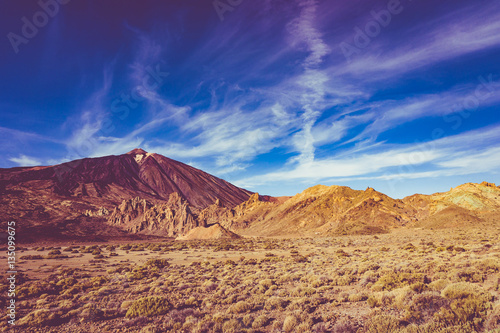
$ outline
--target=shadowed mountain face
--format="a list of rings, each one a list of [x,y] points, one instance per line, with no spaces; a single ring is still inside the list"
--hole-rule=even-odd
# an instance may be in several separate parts
[[[233,207],[247,200],[252,193],[202,171],[182,163],[157,154],[151,154],[141,149],[135,149],[127,154],[97,158],[87,158],[53,166],[22,168],[0,169],[0,219],[4,222],[10,220],[22,221],[22,228],[32,230],[32,228],[53,228],[48,234],[57,237],[66,237],[77,236],[85,232],[85,224],[90,220],[103,219],[105,214],[83,213],[87,211],[94,212],[103,207],[110,212],[123,201],[139,197],[154,203],[168,203],[171,194],[177,193],[178,197],[197,211],[217,202],[226,207]]]

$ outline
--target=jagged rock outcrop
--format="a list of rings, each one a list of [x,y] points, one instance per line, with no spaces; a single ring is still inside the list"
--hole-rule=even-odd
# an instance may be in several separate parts
[[[218,223],[226,228],[230,229],[233,221],[235,217],[235,212],[233,209],[229,208],[223,206],[217,198],[215,203],[209,206],[201,211],[198,216],[198,220],[201,225],[210,225]]]
[[[110,214],[110,211],[104,207],[100,207],[99,209],[95,211],[91,210],[87,210],[84,212],[84,216],[89,217],[102,217],[106,216]]]
[[[187,201],[180,197],[179,193],[172,193],[167,202],[156,204],[150,202],[144,199],[137,197],[133,199],[125,200],[112,212],[108,219],[108,223],[112,225],[117,226],[131,233],[140,233],[161,235],[173,237],[184,234],[193,229],[200,226],[205,226],[205,223],[200,224],[194,211],[195,209],[190,206]]]
[[[198,217],[199,221],[207,225],[218,223],[223,227],[231,231],[239,231],[249,227],[252,222],[264,219],[269,210],[279,205],[277,204],[284,202],[288,198],[283,198],[275,200],[270,200],[275,198],[267,196],[261,196],[257,193],[253,193],[248,200],[231,209],[221,206],[218,201],[214,204],[201,211]]]
[[[256,193],[250,196],[248,200],[233,208],[224,207],[219,200],[201,211],[192,211],[191,217],[181,216],[183,228],[172,229],[172,226],[179,225],[174,216],[165,217],[165,209],[160,206],[148,207],[142,215],[145,222],[139,224],[135,222],[134,232],[146,230],[151,232],[168,229],[167,235],[183,235],[193,226],[219,225],[226,230],[245,236],[327,236],[347,234],[369,234],[385,232],[395,228],[420,226],[427,227],[447,227],[466,223],[476,225],[485,221],[495,221],[500,210],[500,189],[493,184],[465,184],[444,193],[438,193],[429,196],[417,195],[400,200],[392,198],[369,187],[363,191],[356,190],[343,186],[314,186],[286,200],[271,200]],[[166,220],[174,221],[166,224]],[[180,209],[183,213],[187,208]]]

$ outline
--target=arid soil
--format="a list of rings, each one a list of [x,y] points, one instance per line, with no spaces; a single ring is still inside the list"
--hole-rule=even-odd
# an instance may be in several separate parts
[[[17,325],[13,332],[371,332],[497,332],[500,327],[500,228],[477,228],[437,229],[399,228],[387,234],[314,238],[254,238],[182,241],[167,239],[128,242],[106,242],[82,244],[47,244],[43,247],[30,245],[18,251],[19,281],[17,287]],[[3,331],[9,330],[5,317],[0,324]],[[7,285],[2,284],[1,296],[5,298]]]

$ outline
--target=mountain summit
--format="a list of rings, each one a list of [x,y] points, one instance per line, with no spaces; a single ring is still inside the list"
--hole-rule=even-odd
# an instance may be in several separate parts
[[[192,207],[198,209],[203,209],[217,202],[226,207],[233,207],[247,200],[253,192],[234,186],[226,181],[190,166],[155,153],[149,153],[142,149],[138,148],[125,154],[94,158],[86,158],[52,166],[0,169],[0,219],[4,221],[11,220],[23,221],[24,226],[30,228],[36,226],[60,225],[63,230],[65,225],[82,224],[81,213],[87,211],[97,211],[102,208],[110,211],[125,200],[130,200],[137,197],[153,202],[168,202],[170,195],[176,193],[180,200],[184,201]]]
[[[92,198],[98,198],[117,203],[138,196],[142,198],[154,200],[168,200],[170,193],[177,193],[192,206],[203,209],[219,200],[224,206],[233,207],[248,199],[252,192],[237,187],[219,178],[180,162],[168,158],[158,154],[151,154],[142,149],[138,148],[122,155],[83,159],[48,167],[0,169],[0,180],[4,189],[17,187],[26,188],[36,184],[35,188],[44,187],[44,195],[52,194],[69,197]]]
[[[145,155],[149,153],[147,152],[141,148],[136,148],[126,154],[131,155]]]

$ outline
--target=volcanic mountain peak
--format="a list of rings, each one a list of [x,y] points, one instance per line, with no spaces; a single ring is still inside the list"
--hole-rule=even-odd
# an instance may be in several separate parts
[[[82,226],[96,216],[102,218],[94,214],[84,214],[88,211],[95,212],[101,207],[111,211],[125,200],[137,197],[153,202],[173,204],[179,198],[185,201],[194,208],[201,209],[208,207],[218,200],[219,206],[234,207],[247,200],[253,192],[242,189],[193,167],[157,154],[151,154],[142,149],[138,148],[125,154],[93,158],[85,158],[53,166],[0,169],[0,220],[4,221],[22,219],[26,228],[43,228],[49,234],[71,234],[75,229],[72,224],[67,228],[68,220]],[[173,230],[167,229],[171,224],[162,225],[165,219],[151,217],[151,225],[144,224],[138,227],[145,230],[154,229],[160,224],[166,228],[169,234],[192,227],[190,215],[187,213],[171,220],[178,223]],[[185,213],[180,205],[174,205],[175,211]],[[56,225],[61,227],[55,231]]]
[[[145,159],[154,154],[149,153],[144,150],[140,148],[137,148],[133,150],[125,154],[125,155],[129,155],[134,157],[135,161],[140,165],[145,161]]]
[[[149,153],[141,148],[136,148],[127,153],[125,154],[132,155],[145,155]]]

